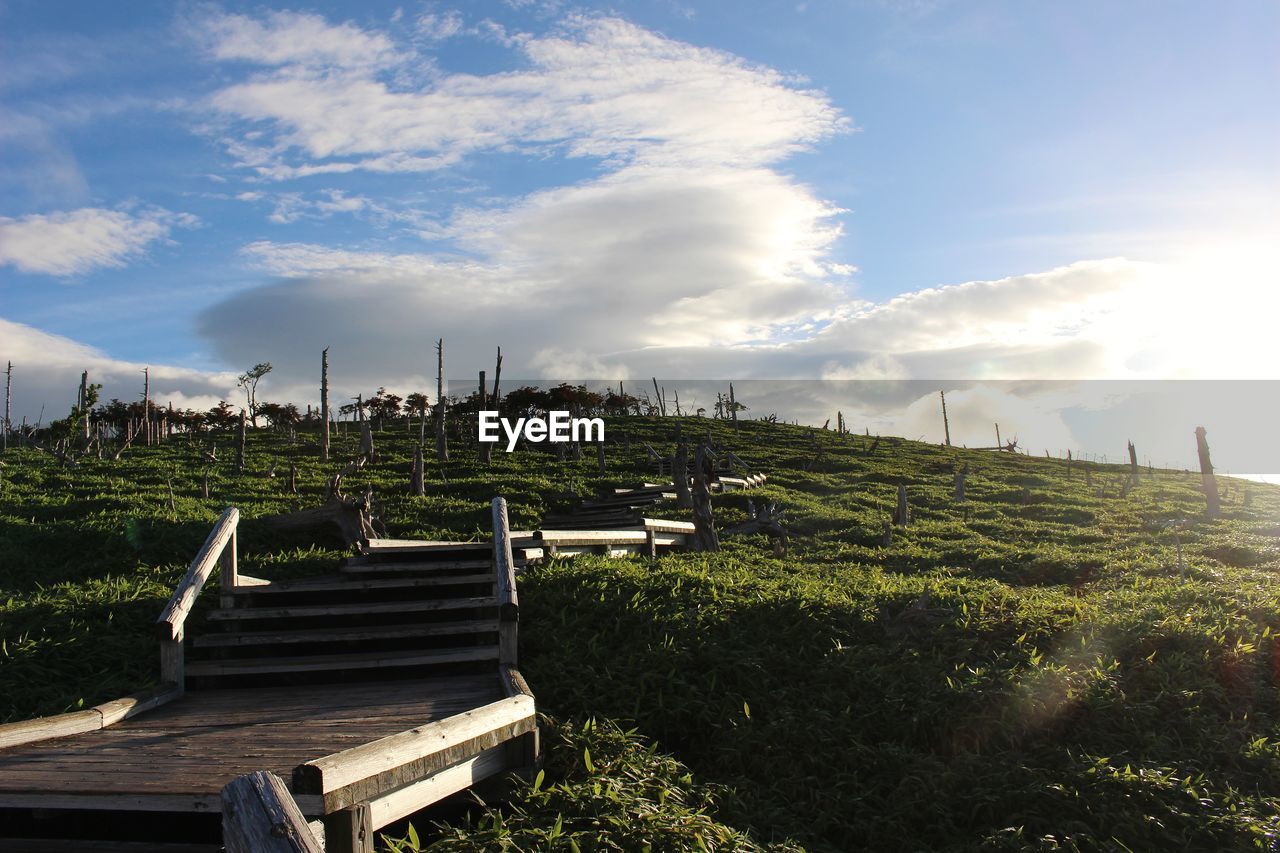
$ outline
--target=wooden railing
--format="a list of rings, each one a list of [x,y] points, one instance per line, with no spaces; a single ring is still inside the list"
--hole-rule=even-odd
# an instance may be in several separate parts
[[[519,610],[515,579],[515,571],[506,501],[501,497],[495,497],[492,502],[493,538],[493,557],[496,575],[497,601],[499,612],[499,663],[501,668],[517,668],[517,642]]]
[[[180,694],[184,688],[184,662],[183,645],[185,621],[215,566],[220,566],[221,584],[224,598],[229,598],[238,581],[237,544],[238,509],[232,505],[223,512],[157,621],[157,631],[160,639],[161,681],[175,686]]]

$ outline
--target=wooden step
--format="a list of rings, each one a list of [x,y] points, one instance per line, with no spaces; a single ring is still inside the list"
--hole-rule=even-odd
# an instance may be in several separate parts
[[[498,619],[424,623],[346,628],[326,628],[208,634],[195,636],[191,641],[194,646],[200,648],[219,648],[302,643],[373,641],[497,632]]]
[[[209,611],[207,618],[212,621],[227,621],[287,618],[309,618],[329,616],[355,616],[423,612],[496,606],[496,599],[492,596],[438,599],[426,601],[380,602],[345,604],[304,605],[277,607],[240,607]]]
[[[482,574],[446,575],[417,578],[361,579],[340,575],[324,578],[272,582],[263,586],[235,587],[233,592],[238,595],[262,595],[340,591],[363,591],[412,588],[497,582],[495,574],[490,571]]]
[[[489,579],[494,579],[492,564],[488,559],[479,561],[428,561],[374,562],[345,565],[340,567],[340,571],[345,574],[402,573],[430,573],[487,568],[490,572]],[[517,568],[523,567],[527,561],[518,559],[514,561]],[[447,576],[441,583],[448,583],[447,578],[453,576]]]
[[[498,660],[498,645],[489,645],[444,649],[374,652],[350,654],[298,656],[233,660],[188,661],[186,665],[186,675],[191,676],[246,675],[265,673],[333,671],[413,666],[492,660]]]

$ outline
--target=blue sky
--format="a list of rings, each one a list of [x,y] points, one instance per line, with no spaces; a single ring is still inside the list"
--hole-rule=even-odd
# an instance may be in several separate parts
[[[229,373],[269,359],[276,394],[307,396],[318,348],[332,345],[352,384],[420,385],[427,373],[426,341],[443,334],[460,374],[482,366],[498,343],[527,374],[717,376],[1272,377],[1267,312],[1277,310],[1274,245],[1280,232],[1280,5],[1273,2],[810,2],[795,3],[562,2],[223,4],[3,2],[0,13],[0,358],[30,365],[21,404],[54,403],[68,377],[91,365],[119,397],[140,365],[154,365],[170,393],[195,405],[225,395]],[[1201,295],[1208,280],[1219,301],[1206,311]]]

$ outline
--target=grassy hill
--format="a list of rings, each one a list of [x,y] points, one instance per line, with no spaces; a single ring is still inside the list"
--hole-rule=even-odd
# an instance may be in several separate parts
[[[1280,592],[1280,489],[1228,480],[1222,520],[1205,522],[1198,475],[1145,469],[1136,488],[1122,490],[1125,469],[1039,458],[953,449],[889,438],[880,441],[818,432],[819,461],[808,429],[751,421],[739,426],[686,418],[686,436],[707,431],[771,478],[765,488],[715,498],[718,524],[741,522],[749,499],[784,504],[793,536],[789,554],[779,559],[761,538],[729,539],[720,554],[677,553],[655,561],[593,557],[552,561],[521,576],[521,666],[548,719],[546,773],[501,810],[478,809],[447,827],[416,826],[414,836],[441,849],[722,849],[1029,850],[1274,849],[1280,825]],[[0,471],[0,720],[60,712],[152,684],[159,674],[150,626],[222,506],[234,502],[249,518],[241,527],[242,569],[266,577],[329,571],[342,555],[337,543],[283,542],[252,518],[317,503],[338,462],[322,465],[311,436],[292,442],[266,430],[250,435],[248,473],[235,472],[231,436],[222,436],[205,500],[198,449],[184,438],[69,470],[44,453],[10,450]],[[413,440],[403,422],[374,434],[381,461],[350,479],[349,489],[373,484],[391,536],[486,538],[488,500],[502,493],[518,529],[602,486],[650,480],[641,439],[669,449],[676,419],[610,420],[609,470],[526,448],[480,468],[472,449],[455,446],[453,463],[428,469],[427,498],[407,494]],[[914,519],[885,546],[880,529],[893,512],[899,482],[906,486]],[[953,469],[968,462],[966,500],[953,498]],[[301,495],[284,493],[289,462],[298,464]],[[345,434],[334,459],[356,454],[356,436]],[[624,429],[634,438],[630,452],[615,442]],[[656,514],[682,518],[673,504]]]

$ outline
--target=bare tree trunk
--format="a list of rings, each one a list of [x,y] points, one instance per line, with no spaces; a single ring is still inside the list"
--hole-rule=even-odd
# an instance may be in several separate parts
[[[1195,431],[1199,459],[1202,477],[1202,484],[1207,503],[1207,513],[1209,518],[1217,518],[1220,513],[1220,502],[1206,437],[1206,431],[1204,427],[1197,427]]]
[[[88,415],[86,411],[88,394],[88,374],[86,370],[82,374],[79,392],[79,397],[77,407],[81,412],[83,419],[83,436],[86,447],[90,436],[90,423]]]
[[[684,441],[680,440],[673,458],[672,467],[672,477],[676,492],[678,506],[682,508],[690,508],[694,506],[694,501],[690,490],[689,481],[688,450]]]
[[[1137,485],[1139,478],[1139,470],[1137,460],[1135,445],[1130,441],[1127,447],[1130,460],[1130,467],[1132,482]]]
[[[902,527],[908,526],[909,521],[909,507],[905,485],[900,482],[898,486],[897,502],[897,506],[894,519],[894,525]]]
[[[361,421],[361,451],[366,460],[370,462],[376,461],[376,456],[374,448],[372,433],[370,425],[368,421]]]
[[[693,495],[693,514],[695,527],[694,538],[694,550],[708,552],[719,551],[719,540],[715,528],[709,487],[714,468],[714,455],[709,445],[703,444],[698,447],[695,458],[695,485]]]
[[[244,472],[246,465],[246,447],[247,417],[245,412],[242,408],[241,412],[238,439],[238,455],[237,459],[238,471]]]
[[[322,461],[328,462],[330,449],[330,420],[329,399],[328,366],[328,348],[326,347],[322,352],[321,401],[322,430],[321,439],[321,451]]]
[[[446,408],[443,373],[443,340],[441,337],[437,344],[438,359],[437,396],[436,449],[437,460],[441,462],[448,462],[448,451],[446,429]]]
[[[3,449],[7,451],[9,435],[11,431],[11,401],[12,361],[7,362],[6,379],[5,406],[4,421],[3,444]]]
[[[413,470],[411,480],[411,493],[416,496],[425,496],[423,448],[420,444],[414,448]]]
[[[738,427],[737,408],[733,385],[730,382],[729,389],[729,393],[730,407],[732,415],[732,422],[734,430],[736,431]]]
[[[997,448],[1002,448],[1003,446],[1001,440],[1000,432],[998,423],[996,423],[995,428],[997,440],[996,445]]]
[[[969,468],[968,462],[966,462],[963,467],[956,473],[955,478],[954,496],[955,500],[960,501],[964,500],[965,496],[965,483]]]
[[[598,469],[601,474],[606,473],[606,458],[604,441],[602,437],[596,443]]]
[[[290,467],[287,488],[290,493],[295,495],[298,494],[297,480],[297,466],[295,462],[290,462]]]
[[[479,410],[482,412],[488,409],[487,399],[486,376],[485,371],[481,370],[479,373]],[[481,462],[487,465],[491,463],[492,442],[479,442],[479,457]],[[479,437],[479,424],[477,421],[477,437]]]
[[[947,414],[944,391],[940,391],[942,414],[944,422],[945,443],[949,448],[951,445],[951,441],[949,429],[949,422]]]
[[[144,369],[144,418],[145,440],[146,446],[151,446],[150,413],[149,386],[149,367]]]

